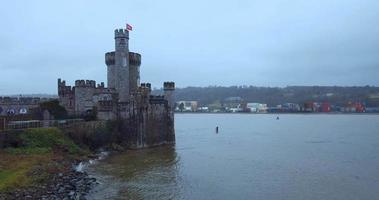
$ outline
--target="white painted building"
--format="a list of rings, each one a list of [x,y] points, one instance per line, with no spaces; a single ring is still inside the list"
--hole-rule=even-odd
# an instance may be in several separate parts
[[[196,101],[180,101],[176,102],[177,106],[175,110],[178,111],[192,112],[196,112],[198,109],[198,102]],[[181,104],[183,105],[183,109],[181,109]]]
[[[266,113],[268,108],[267,105],[268,104],[256,103],[247,103],[246,107],[251,111],[249,112],[262,113]]]

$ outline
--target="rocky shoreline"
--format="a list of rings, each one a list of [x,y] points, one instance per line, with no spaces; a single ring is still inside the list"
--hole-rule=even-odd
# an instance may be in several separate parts
[[[2,193],[0,193],[0,199],[8,199],[12,200],[27,199],[32,199],[55,200],[83,200],[87,199],[86,196],[92,187],[98,183],[95,178],[91,177],[85,172],[77,172],[74,168],[70,167],[70,169],[67,169],[63,172],[58,173],[53,175],[47,182],[36,185],[23,189],[17,189],[13,191]]]

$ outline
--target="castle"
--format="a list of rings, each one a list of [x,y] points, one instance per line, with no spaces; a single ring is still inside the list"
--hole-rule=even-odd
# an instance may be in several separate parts
[[[103,82],[98,84],[93,80],[76,80],[73,87],[66,85],[65,81],[58,79],[58,92],[60,104],[65,107],[68,113],[72,115],[84,115],[90,113],[96,113],[98,120],[115,120],[122,121],[122,131],[125,136],[128,147],[133,148],[141,148],[148,147],[175,142],[174,119],[174,94],[175,86],[174,82],[164,82],[163,87],[164,95],[151,95],[151,83],[140,83],[140,76],[141,54],[129,51],[129,31],[126,29],[116,29],[114,33],[115,41],[115,51],[105,53],[105,62],[107,66],[107,88]]]

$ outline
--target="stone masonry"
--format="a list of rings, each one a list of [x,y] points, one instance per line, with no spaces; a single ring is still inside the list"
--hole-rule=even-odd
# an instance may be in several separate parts
[[[93,80],[77,80],[74,87],[67,86],[65,81],[58,79],[58,92],[60,104],[65,107],[69,114],[74,115],[84,115],[96,109],[98,120],[118,120],[122,122],[122,132],[125,136],[127,144],[129,148],[142,148],[171,143],[175,143],[174,116],[174,106],[175,100],[174,98],[175,82],[165,82],[163,85],[164,95],[160,96],[151,95],[151,83],[140,83],[140,74],[141,56],[140,54],[129,51],[129,31],[125,29],[116,29],[114,33],[115,35],[115,51],[105,53],[105,62],[107,66],[107,87],[102,83],[98,84]]]

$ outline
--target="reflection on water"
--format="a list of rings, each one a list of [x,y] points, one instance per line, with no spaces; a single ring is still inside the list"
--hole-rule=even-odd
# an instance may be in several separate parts
[[[89,196],[89,199],[248,199],[264,200],[269,199],[301,200],[336,199],[340,200],[359,199],[378,199],[379,177],[379,115],[281,115],[280,120],[276,120],[277,115],[211,114],[197,114],[189,115],[184,114],[175,116],[176,128],[176,145],[129,152],[111,155],[97,164],[90,166],[89,173],[95,176],[101,182]],[[215,133],[215,126],[219,126],[219,134]]]
[[[180,188],[178,172],[179,168],[178,163],[179,159],[173,146],[165,146],[151,149],[129,151],[126,153],[113,155],[108,158],[99,165],[92,168],[90,172],[97,174],[102,186],[100,186],[93,191],[88,198],[99,199],[107,198],[116,199],[180,199]],[[111,190],[109,186],[114,187]]]

